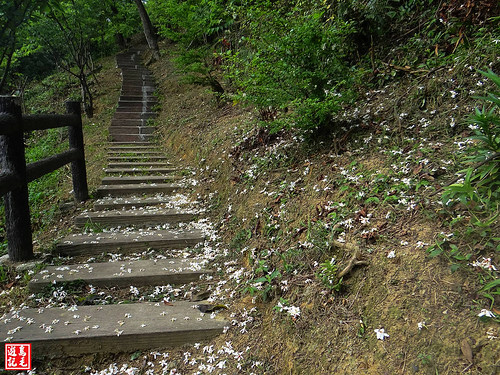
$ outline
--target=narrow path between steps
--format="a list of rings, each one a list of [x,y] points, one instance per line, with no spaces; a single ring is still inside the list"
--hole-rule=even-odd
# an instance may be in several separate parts
[[[155,89],[153,76],[141,62],[141,49],[136,49],[117,55],[117,64],[122,71],[123,85],[118,107],[109,128],[110,144],[108,150],[108,163],[102,183],[97,192],[98,198],[91,212],[85,212],[75,218],[75,227],[80,231],[60,240],[56,248],[57,254],[69,256],[91,256],[106,253],[136,253],[147,250],[185,249],[204,241],[204,232],[188,224],[197,217],[196,211],[176,203],[176,194],[183,189],[177,167],[169,162],[155,143],[154,129],[149,120],[156,117],[153,107],[158,104],[153,94]],[[228,322],[211,314],[201,313],[193,302],[180,301],[172,303],[133,303],[107,305],[71,306],[65,308],[23,309],[5,314],[0,325],[0,334],[6,342],[31,342],[34,356],[63,356],[102,352],[122,352],[169,347],[208,339],[222,332]],[[209,275],[212,271],[205,269],[206,261],[192,257],[170,258],[162,256],[157,258],[98,263],[89,262],[60,266],[49,266],[34,276],[28,285],[33,294],[45,290],[54,284],[80,280],[97,287],[119,287],[124,288],[173,284],[183,284],[199,280],[201,275]]]

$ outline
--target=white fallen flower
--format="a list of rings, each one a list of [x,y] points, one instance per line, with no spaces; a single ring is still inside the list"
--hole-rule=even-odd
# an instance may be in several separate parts
[[[494,318],[495,316],[495,314],[491,311],[486,309],[482,309],[478,315],[478,317],[482,317],[484,316],[490,318]]]
[[[378,340],[382,340],[383,341],[386,337],[390,337],[389,336],[385,331],[384,328],[379,328],[381,329],[375,329],[374,331]]]

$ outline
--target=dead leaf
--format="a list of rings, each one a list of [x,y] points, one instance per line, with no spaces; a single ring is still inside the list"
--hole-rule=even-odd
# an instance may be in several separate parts
[[[461,343],[461,350],[465,358],[471,363],[473,362],[473,356],[472,349],[467,339],[463,339]]]
[[[416,175],[422,170],[423,166],[424,165],[420,164],[413,169],[413,174]]]
[[[434,177],[433,177],[426,173],[423,173],[421,177],[426,180],[430,182],[433,182],[435,180]]]

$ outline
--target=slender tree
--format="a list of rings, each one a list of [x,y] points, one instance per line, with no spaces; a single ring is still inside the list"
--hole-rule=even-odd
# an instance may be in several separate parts
[[[141,20],[143,25],[144,33],[150,49],[152,50],[153,56],[157,61],[160,57],[158,44],[157,39],[157,35],[152,25],[151,21],[142,1],[143,0],[134,0],[137,6]]]

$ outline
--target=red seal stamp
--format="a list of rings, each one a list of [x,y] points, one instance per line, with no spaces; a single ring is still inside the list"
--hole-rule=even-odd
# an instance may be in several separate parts
[[[5,370],[31,370],[31,344],[29,343],[17,344],[19,343],[5,343]]]

